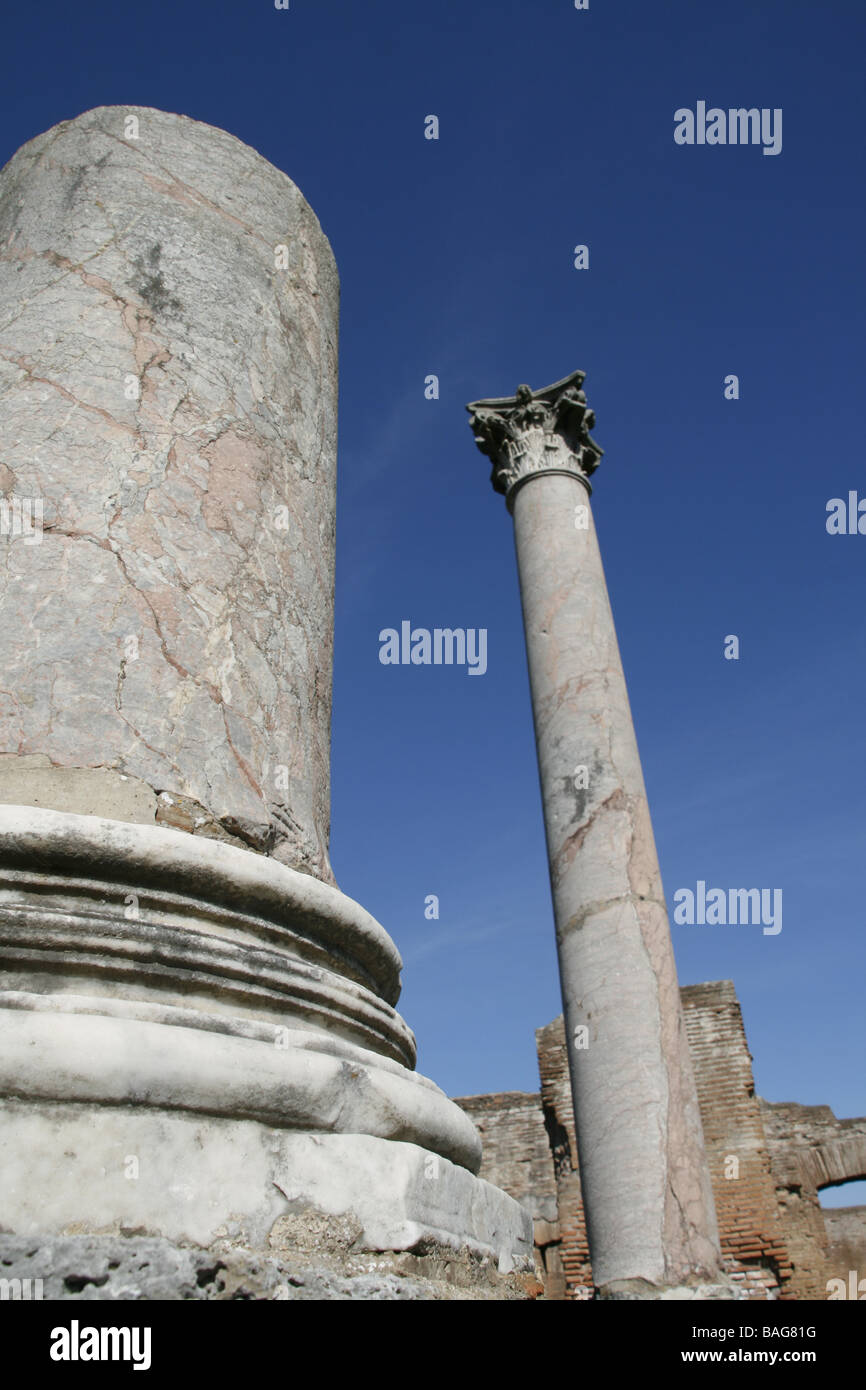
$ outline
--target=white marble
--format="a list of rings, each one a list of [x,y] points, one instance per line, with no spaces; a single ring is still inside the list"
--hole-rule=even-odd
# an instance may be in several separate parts
[[[339,890],[263,856],[172,830],[27,807],[0,806],[0,1096],[21,1096],[57,1104],[124,1105],[134,1101],[159,1108],[261,1120],[277,1127],[363,1133],[417,1143],[475,1172],[480,1165],[480,1140],[468,1117],[432,1083],[414,1072],[415,1038],[391,1003],[399,992],[399,955],[381,925]]]
[[[326,1134],[274,1129],[253,1121],[165,1111],[151,1106],[58,1106],[0,1099],[0,1227],[44,1240],[60,1235],[119,1234],[125,1231],[205,1247],[224,1237],[264,1250],[282,1217],[316,1213],[350,1216],[362,1226],[358,1247],[371,1250],[408,1250],[426,1239],[493,1258],[501,1272],[532,1268],[532,1219],[527,1211],[503,1192],[444,1158],[409,1142],[391,1142],[364,1134]]]

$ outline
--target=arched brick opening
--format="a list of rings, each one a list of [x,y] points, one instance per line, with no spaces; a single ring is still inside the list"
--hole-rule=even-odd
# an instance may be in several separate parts
[[[801,1171],[806,1182],[817,1190],[847,1182],[866,1179],[866,1134],[855,1134],[841,1136],[826,1141],[816,1146],[801,1149],[798,1154]]]

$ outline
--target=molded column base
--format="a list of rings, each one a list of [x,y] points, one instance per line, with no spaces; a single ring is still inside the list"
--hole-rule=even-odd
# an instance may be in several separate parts
[[[318,1216],[349,1219],[356,1231],[352,1244],[354,1251],[408,1251],[430,1243],[483,1257],[504,1273],[533,1269],[532,1221],[528,1212],[504,1192],[438,1155],[414,1145],[357,1134],[330,1134],[277,1130],[258,1123],[142,1108],[44,1104],[7,1100],[0,1104],[0,1229],[44,1243],[65,1235],[160,1236],[179,1244],[207,1248],[222,1240],[265,1251],[286,1217],[309,1229],[313,1248]]]

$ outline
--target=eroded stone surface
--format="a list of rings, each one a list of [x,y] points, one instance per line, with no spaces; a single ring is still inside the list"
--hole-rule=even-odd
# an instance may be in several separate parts
[[[284,1226],[268,1249],[255,1250],[223,1239],[206,1250],[179,1245],[162,1238],[131,1234],[124,1236],[63,1236],[36,1240],[0,1235],[0,1279],[22,1281],[20,1290],[10,1283],[10,1297],[42,1295],[45,1300],[98,1301],[204,1300],[307,1301],[417,1301],[524,1300],[538,1296],[541,1288],[531,1274],[500,1275],[488,1260],[427,1243],[417,1252],[353,1253],[355,1229],[351,1221],[339,1222],[312,1212],[291,1226]]]
[[[13,1232],[35,1243],[65,1234],[122,1234],[125,1230],[207,1248],[222,1237],[261,1249],[280,1221],[288,1216],[305,1222],[311,1210],[355,1222],[358,1251],[416,1250],[425,1242],[472,1252],[495,1263],[501,1273],[533,1270],[532,1221],[527,1211],[506,1194],[453,1162],[416,1144],[360,1133],[305,1133],[244,1120],[170,1111],[145,1104],[24,1102],[9,1098],[0,1102],[0,1231]],[[347,1067],[342,1092],[347,1097],[353,1082]]]
[[[314,215],[291,181],[238,139],[202,123],[150,109],[107,107],[62,123],[24,146],[0,173],[0,505],[0,670],[0,750],[29,760],[3,770],[0,782],[39,785],[24,802],[138,820],[152,797],[166,793],[181,810],[167,822],[196,833],[223,835],[332,882],[328,858],[338,284],[332,253]],[[22,502],[42,515],[42,534],[15,534],[15,510]],[[60,775],[33,776],[32,755],[42,756]],[[130,778],[125,799],[116,777]]]

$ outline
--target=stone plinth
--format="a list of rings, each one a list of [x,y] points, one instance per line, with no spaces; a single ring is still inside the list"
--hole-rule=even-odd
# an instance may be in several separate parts
[[[403,1250],[431,1240],[493,1259],[501,1269],[531,1268],[532,1220],[518,1203],[477,1177],[481,1144],[474,1126],[434,1083],[414,1072],[415,1038],[393,1006],[399,993],[400,955],[378,922],[339,890],[250,851],[171,830],[35,808],[2,806],[0,821],[0,1228],[22,1235],[102,1234],[132,1230],[206,1248],[225,1234],[261,1249],[278,1219],[289,1212],[351,1213],[368,1248]]]

